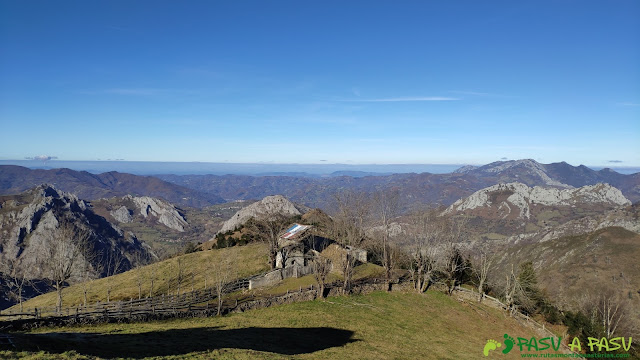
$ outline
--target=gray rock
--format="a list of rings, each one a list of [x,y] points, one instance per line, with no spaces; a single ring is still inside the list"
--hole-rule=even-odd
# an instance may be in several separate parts
[[[163,200],[145,196],[146,197],[130,197],[143,217],[147,218],[150,216],[157,218],[158,222],[170,228],[183,233],[188,225],[187,222],[173,205]]]
[[[512,208],[518,212],[518,217],[524,219],[530,218],[530,207],[533,203],[549,206],[574,206],[588,204],[606,204],[616,206],[630,205],[631,203],[618,189],[608,184],[599,184],[570,189],[562,189],[550,187],[542,187],[536,186],[532,188],[522,183],[514,182],[515,183],[499,184],[479,190],[466,198],[458,200],[444,211],[445,214],[485,207],[499,206],[503,204],[491,204],[491,194],[495,192],[503,192],[507,190],[510,194],[504,203],[510,212]]]
[[[132,222],[133,218],[130,210],[125,207],[126,206],[122,206],[116,210],[110,212],[111,216],[117,221],[121,223],[128,223]]]
[[[119,228],[93,212],[88,204],[71,194],[60,191],[49,185],[43,185],[18,195],[4,197],[9,199],[4,202],[3,213],[0,219],[0,272],[6,273],[10,263],[16,263],[16,276],[24,274],[29,278],[38,279],[49,277],[47,266],[49,249],[56,234],[60,219],[64,218],[73,223],[76,228],[82,229],[88,233],[88,241],[95,254],[119,253],[124,255],[122,271],[128,270],[135,262],[135,253],[141,253],[154,258],[149,248],[136,239],[128,242]],[[87,261],[95,277],[102,274],[104,256],[96,256],[87,259],[83,257],[77,261],[78,267],[73,269],[72,282],[79,279],[79,274]]]
[[[226,221],[219,232],[222,233],[232,230],[242,225],[252,218],[260,219],[271,214],[280,214],[290,216],[301,215],[301,211],[296,206],[296,205],[281,195],[276,195],[272,196],[268,196],[261,200],[248,206],[243,208],[234,214],[231,219]]]

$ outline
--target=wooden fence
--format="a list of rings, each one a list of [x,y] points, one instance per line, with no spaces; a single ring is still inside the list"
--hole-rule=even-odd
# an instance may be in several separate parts
[[[141,315],[174,313],[188,311],[199,311],[211,309],[210,303],[217,300],[217,288],[212,288],[197,290],[178,295],[164,295],[126,301],[99,302],[85,306],[67,307],[59,311],[54,307],[33,308],[22,311],[1,311],[0,320],[8,321],[22,319],[65,318],[73,318],[78,321],[87,318],[120,318]],[[248,289],[249,283],[249,278],[244,278],[224,285],[224,293],[230,293]]]

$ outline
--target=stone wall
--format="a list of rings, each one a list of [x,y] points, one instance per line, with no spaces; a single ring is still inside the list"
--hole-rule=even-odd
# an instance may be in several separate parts
[[[290,266],[282,269],[277,269],[265,274],[262,276],[249,280],[249,289],[255,289],[255,288],[271,286],[276,284],[282,280],[293,277],[299,277],[307,275],[313,273],[313,266]]]

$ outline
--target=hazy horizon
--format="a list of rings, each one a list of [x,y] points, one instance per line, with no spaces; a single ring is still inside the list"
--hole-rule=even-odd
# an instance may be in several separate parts
[[[59,160],[52,159],[45,162],[34,160],[0,160],[0,165],[14,165],[26,167],[32,169],[52,169],[67,168],[79,171],[86,171],[94,174],[115,171],[140,175],[162,175],[166,174],[185,175],[239,175],[262,176],[270,175],[303,176],[328,176],[340,172],[354,172],[354,176],[373,175],[383,175],[407,173],[427,173],[439,174],[450,173],[465,165],[481,166],[487,164],[336,164],[326,163],[322,164],[238,163],[188,162],[156,162],[134,161],[115,161],[111,160],[89,161]],[[584,165],[596,171],[605,168],[609,168],[622,174],[631,174],[640,172],[640,167],[608,166],[598,166]],[[576,166],[583,164],[570,164]]]

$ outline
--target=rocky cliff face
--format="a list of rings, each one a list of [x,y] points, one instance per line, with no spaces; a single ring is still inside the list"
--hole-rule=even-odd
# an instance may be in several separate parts
[[[220,232],[223,233],[227,231],[232,230],[247,222],[251,218],[259,218],[267,216],[270,214],[280,214],[290,216],[301,215],[300,209],[293,203],[281,195],[275,195],[273,196],[269,196],[240,210],[224,223]]]
[[[101,213],[104,207],[109,215],[117,222],[121,224],[136,223],[144,222],[150,225],[158,224],[179,232],[184,232],[189,225],[185,218],[175,206],[168,202],[160,199],[145,196],[143,197],[136,197],[129,195],[123,197],[107,199],[101,199],[93,202]]]
[[[158,222],[170,228],[180,232],[184,232],[185,228],[188,224],[187,222],[174,206],[167,202],[162,200],[149,197],[134,197],[128,196],[124,198],[131,199],[139,212],[144,218],[155,217]]]
[[[570,207],[596,205],[603,205],[613,207],[632,204],[618,189],[607,184],[598,184],[571,189],[548,188],[536,186],[532,188],[524,184],[515,182],[504,184],[498,184],[478,191],[466,198],[458,200],[445,210],[445,215],[457,212],[468,212],[473,214],[506,219],[528,219],[532,216],[532,212],[535,207]]]
[[[517,244],[521,242],[544,242],[560,238],[566,236],[572,236],[584,234],[602,229],[614,227],[618,227],[635,233],[640,234],[640,214],[638,206],[626,206],[613,209],[600,214],[596,214],[571,220],[552,227],[546,227],[533,232],[512,235],[505,238],[504,242],[511,244]]]
[[[0,272],[7,272],[8,263],[16,263],[16,275],[26,274],[30,278],[47,278],[48,249],[56,237],[60,222],[65,219],[78,229],[88,232],[88,242],[94,256],[87,260],[96,275],[105,274],[105,268],[101,262],[108,258],[112,259],[116,257],[122,261],[120,271],[125,271],[135,264],[136,258],[141,258],[135,253],[147,258],[153,256],[148,247],[130,234],[126,234],[120,229],[92,211],[90,204],[71,194],[60,191],[49,185],[42,185],[18,195],[0,196]],[[84,257],[77,262],[84,263]]]

